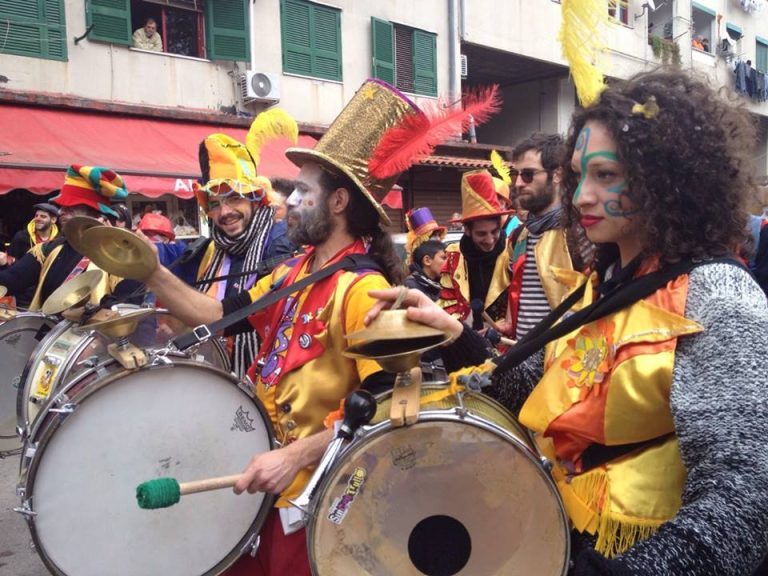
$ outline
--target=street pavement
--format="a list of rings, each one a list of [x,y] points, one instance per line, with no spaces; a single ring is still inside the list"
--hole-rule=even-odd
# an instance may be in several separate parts
[[[0,460],[0,576],[49,576],[49,573],[34,550],[29,529],[24,518],[12,510],[20,505],[20,501],[16,494],[16,485],[18,480],[19,456],[12,456]]]

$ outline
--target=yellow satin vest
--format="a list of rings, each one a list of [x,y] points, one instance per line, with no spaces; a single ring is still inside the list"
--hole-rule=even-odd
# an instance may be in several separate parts
[[[30,251],[41,264],[41,270],[34,297],[29,307],[32,311],[39,310],[42,306],[41,297],[42,287],[47,274],[56,258],[63,248],[63,245],[57,246],[45,257],[43,253],[43,244],[37,244]],[[119,277],[110,275],[104,272],[101,280],[93,292],[91,293],[89,302],[92,304],[98,304],[102,297],[113,292],[114,288],[123,279]],[[100,270],[93,262],[89,262],[86,271],[95,270]]]
[[[509,254],[507,250],[503,250],[496,259],[492,278],[485,299],[484,308],[487,308],[493,304],[507,287],[510,280],[509,276],[508,263]],[[469,303],[470,295],[468,272],[464,256],[461,252],[459,243],[454,243],[447,246],[446,253],[458,253],[458,263],[455,269],[450,271],[450,275],[455,281],[464,299]],[[455,304],[455,300],[448,301],[446,300],[437,302],[441,307],[445,307],[451,304]],[[448,288],[454,287],[447,279],[443,280],[441,275],[441,286]]]
[[[554,463],[553,475],[575,529],[597,535],[596,550],[609,557],[622,553],[650,535],[660,526],[674,517],[680,506],[686,474],[675,434],[582,473],[573,473],[580,468],[580,455],[587,446],[594,443],[612,446],[648,441],[675,432],[669,402],[677,337],[703,331],[701,325],[652,303],[648,298],[585,326],[547,345],[545,352],[545,374],[526,401],[520,413],[520,422],[535,433],[541,452]],[[582,274],[569,270],[552,270],[564,286],[575,287],[587,279]],[[687,276],[672,282],[683,281],[676,288],[676,299],[687,295]],[[589,288],[575,309],[580,309],[592,303],[593,294]]]

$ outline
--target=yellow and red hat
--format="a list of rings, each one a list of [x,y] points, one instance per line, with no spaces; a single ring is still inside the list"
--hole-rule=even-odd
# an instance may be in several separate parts
[[[155,233],[166,237],[171,241],[175,240],[175,234],[170,220],[161,214],[149,213],[142,217],[137,228],[143,232]]]
[[[116,212],[102,201],[115,202],[123,201],[128,196],[128,192],[121,176],[108,168],[73,164],[68,169],[59,195],[50,200],[60,206],[72,206],[83,205],[88,206],[104,214],[117,216]]]
[[[506,215],[515,213],[515,210],[503,210],[499,203],[498,193],[494,179],[489,171],[483,169],[463,173],[461,185],[462,207],[462,217],[448,221],[464,223],[469,221]]]

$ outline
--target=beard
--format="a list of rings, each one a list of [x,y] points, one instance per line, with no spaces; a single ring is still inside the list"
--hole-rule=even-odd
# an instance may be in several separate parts
[[[301,211],[297,213],[300,219],[298,224],[289,230],[288,237],[295,244],[300,246],[304,245],[317,246],[327,240],[331,232],[331,226],[330,211],[326,201],[321,201],[312,211]]]
[[[522,196],[519,197],[519,201],[520,207],[534,215],[537,215],[550,206],[551,206],[555,198],[556,191],[553,183],[549,182],[545,187],[530,195]]]

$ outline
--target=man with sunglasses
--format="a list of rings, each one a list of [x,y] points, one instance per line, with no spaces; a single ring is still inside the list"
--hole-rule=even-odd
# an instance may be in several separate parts
[[[509,245],[509,269],[510,275],[509,300],[506,321],[501,325],[507,335],[516,340],[521,338],[559,303],[566,294],[566,288],[556,281],[551,271],[552,267],[574,269],[573,253],[579,254],[579,249],[573,250],[574,242],[569,241],[561,224],[561,167],[565,153],[564,141],[560,135],[535,133],[515,146],[512,157],[514,167],[512,175],[516,198],[521,209],[528,211],[526,222],[511,233]]]
[[[212,240],[201,254],[197,271],[198,289],[219,300],[245,293],[253,287],[258,279],[269,273],[279,261],[291,255],[294,247],[291,243],[282,241],[288,230],[274,225],[275,208],[269,200],[270,180],[256,175],[257,168],[246,146],[223,134],[211,134],[200,145],[199,154],[203,185],[196,186],[195,193],[198,203],[209,219]],[[250,331],[226,339],[233,370],[241,378],[254,360],[259,349],[256,333]],[[221,281],[209,281],[220,276],[231,276]],[[236,276],[254,270],[258,272]]]

